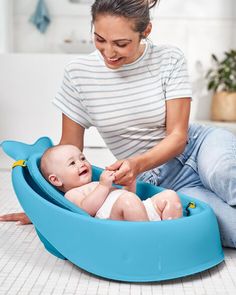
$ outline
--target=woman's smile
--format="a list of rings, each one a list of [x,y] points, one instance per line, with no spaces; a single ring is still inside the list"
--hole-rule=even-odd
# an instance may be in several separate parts
[[[124,59],[122,57],[116,58],[110,58],[103,55],[104,59],[106,63],[112,65],[116,65],[122,61]]]

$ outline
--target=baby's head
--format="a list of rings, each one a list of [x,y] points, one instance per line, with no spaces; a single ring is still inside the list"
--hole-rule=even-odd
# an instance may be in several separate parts
[[[50,148],[46,150],[41,159],[40,165],[40,169],[45,179],[62,191],[65,192],[73,188],[81,186],[91,182],[92,176],[92,171],[91,166],[86,160],[84,156],[80,150],[76,146],[70,145],[58,145]]]

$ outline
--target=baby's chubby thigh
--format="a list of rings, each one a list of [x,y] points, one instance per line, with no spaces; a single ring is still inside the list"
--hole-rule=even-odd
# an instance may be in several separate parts
[[[183,213],[182,210],[182,205],[180,199],[178,195],[175,191],[167,189],[153,196],[151,199],[158,213],[161,217],[162,220],[171,219],[176,219],[182,217]]]
[[[113,205],[110,216],[110,219],[117,220],[140,221],[147,221],[148,219],[147,213],[145,208],[142,202],[136,194],[123,190],[123,192],[116,201]]]

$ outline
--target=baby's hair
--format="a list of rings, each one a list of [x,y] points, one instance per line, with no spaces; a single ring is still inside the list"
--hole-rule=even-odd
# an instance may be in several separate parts
[[[40,170],[45,179],[49,179],[48,178],[51,173],[51,165],[52,155],[54,151],[61,147],[60,145],[56,145],[47,149],[43,154],[40,161]]]
[[[92,22],[93,24],[99,15],[106,15],[106,14],[114,16],[118,16],[126,18],[134,21],[135,25],[134,30],[140,33],[141,37],[147,27],[150,21],[150,14],[149,10],[157,4],[161,0],[95,0],[91,8]]]

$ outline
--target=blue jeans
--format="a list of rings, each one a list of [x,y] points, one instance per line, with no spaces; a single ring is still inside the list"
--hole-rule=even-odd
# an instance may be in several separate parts
[[[151,170],[147,171],[140,175],[138,179],[156,185],[175,190],[176,191],[194,197],[207,203],[212,207],[217,217],[221,235],[222,243],[224,246],[236,248],[236,136],[226,130],[220,128],[208,127],[194,124],[189,127],[189,133],[188,142],[183,153],[163,165]]]

